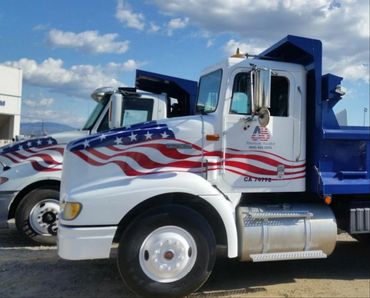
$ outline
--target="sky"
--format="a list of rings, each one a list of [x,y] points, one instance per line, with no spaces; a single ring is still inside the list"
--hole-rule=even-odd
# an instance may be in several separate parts
[[[369,0],[173,0],[67,0],[61,1],[39,0],[0,0],[0,64],[23,68],[22,122],[49,121],[66,124],[78,128],[82,126],[95,104],[90,96],[94,89],[104,86],[133,86],[136,68],[198,81],[201,70],[226,58],[239,47],[244,53],[257,54],[289,34],[297,35],[319,39],[323,42],[323,59],[324,73],[331,73],[344,77],[342,84],[348,92],[335,108],[337,112],[347,108],[349,125],[358,125],[369,124]],[[364,114],[365,107],[368,112]]]

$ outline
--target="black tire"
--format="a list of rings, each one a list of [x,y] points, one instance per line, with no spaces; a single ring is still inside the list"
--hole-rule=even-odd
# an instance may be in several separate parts
[[[364,234],[352,234],[351,236],[358,241],[363,243],[367,243],[370,244],[370,234],[368,233]]]
[[[54,206],[57,201],[59,205],[59,191],[55,189],[39,188],[28,193],[17,207],[15,215],[15,222],[18,230],[24,238],[32,242],[44,245],[56,245],[56,232],[58,217],[58,211],[57,213],[54,207],[51,212],[50,209],[46,209],[44,213],[40,213],[43,217],[39,218],[48,231],[43,232],[32,226],[38,226],[31,223],[31,211],[39,206],[43,206],[44,202],[50,202]]]
[[[195,291],[202,286],[211,273],[215,262],[216,254],[216,241],[212,230],[207,221],[198,213],[189,208],[181,206],[165,206],[153,209],[136,218],[123,233],[119,243],[117,264],[121,277],[130,290],[138,295],[146,297],[182,297]],[[149,277],[143,270],[140,264],[139,253],[147,238],[153,231],[157,231],[166,227],[179,228],[184,230],[191,235],[195,242],[196,248],[195,264],[190,265],[189,272],[178,280],[167,282],[156,281]],[[190,259],[191,253],[190,248],[188,254]],[[166,258],[166,253],[164,253],[162,258]],[[149,260],[149,254],[146,256]]]

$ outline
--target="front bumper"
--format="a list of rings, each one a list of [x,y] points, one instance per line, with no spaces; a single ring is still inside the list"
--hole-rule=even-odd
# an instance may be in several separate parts
[[[109,258],[112,244],[117,228],[116,226],[100,227],[74,227],[62,225],[59,225],[58,230],[58,254],[61,258],[71,260],[98,259]]]
[[[0,191],[0,228],[4,228],[8,227],[7,222],[8,221],[9,207],[13,199],[17,194],[17,192],[7,191]]]

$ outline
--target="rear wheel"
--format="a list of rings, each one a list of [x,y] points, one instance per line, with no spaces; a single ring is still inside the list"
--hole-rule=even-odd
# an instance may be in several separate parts
[[[56,237],[59,214],[59,191],[52,189],[44,189],[40,188],[32,191],[25,196],[17,208],[15,216],[16,226],[19,232],[26,238],[40,244],[49,245],[56,244]]]
[[[207,279],[213,268],[215,260],[215,249],[216,245],[213,232],[208,223],[201,215],[187,207],[177,206],[169,206],[151,210],[135,219],[121,236],[118,253],[118,267],[122,278],[129,288],[138,295],[153,297],[175,297],[187,295],[200,287]]]

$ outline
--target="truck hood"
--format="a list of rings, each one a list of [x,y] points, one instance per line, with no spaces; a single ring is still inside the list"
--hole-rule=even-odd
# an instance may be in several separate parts
[[[12,167],[13,165],[17,164],[18,166],[22,164],[32,162],[34,166],[37,159],[41,159],[47,164],[53,165],[51,160],[54,154],[58,154],[60,157],[58,162],[61,166],[64,148],[68,142],[79,137],[85,136],[90,132],[80,130],[78,131],[69,131],[36,138],[32,138],[16,142],[0,147],[0,162],[4,165]],[[45,154],[46,150],[49,153]]]
[[[190,116],[178,117],[156,121],[151,121],[137,124],[108,131],[108,132],[94,134],[86,137],[74,140],[67,145],[67,150],[72,151],[83,150],[89,148],[110,146],[111,145],[131,145],[157,139],[174,139],[176,138],[175,134],[181,130],[191,129],[193,127],[189,123],[200,120],[200,116],[196,115]]]
[[[78,192],[87,187],[94,185],[94,187],[107,181],[120,180],[126,183],[138,177],[146,177],[151,174],[176,175],[177,172],[190,172],[201,176],[204,170],[202,165],[203,131],[209,129],[202,126],[204,116],[194,115],[160,120],[137,124],[132,126],[96,134],[70,142],[65,151],[62,178],[62,190],[69,192]]]

